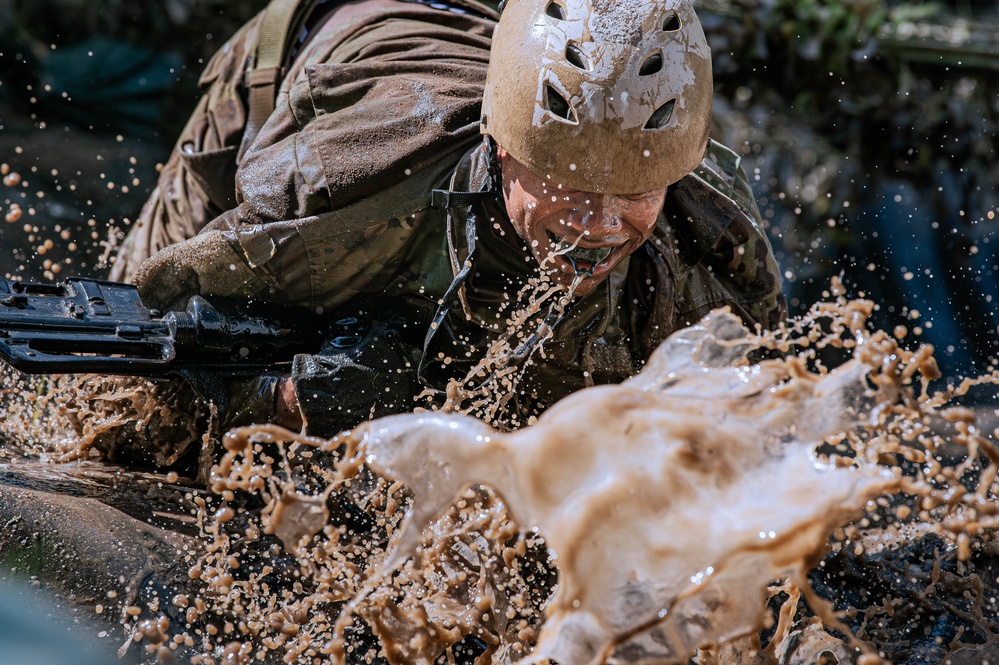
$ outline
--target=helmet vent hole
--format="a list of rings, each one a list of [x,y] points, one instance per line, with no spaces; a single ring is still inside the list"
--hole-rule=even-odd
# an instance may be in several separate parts
[[[665,127],[670,121],[675,104],[675,99],[671,99],[657,109],[648,120],[644,128],[646,130],[656,130]]]
[[[565,11],[561,5],[556,2],[552,1],[548,3],[545,11],[546,15],[557,20],[565,20]]]
[[[657,73],[663,69],[663,58],[661,53],[655,53],[647,58],[642,64],[639,73],[640,76],[647,76]]]
[[[546,85],[546,109],[556,116],[564,120],[571,122],[575,122],[573,113],[569,102],[556,90],[550,85]]]
[[[677,31],[681,28],[681,24],[679,19],[676,14],[670,14],[665,20],[663,26],[663,31],[668,32],[673,32]]]
[[[585,70],[590,69],[587,60],[579,46],[575,42],[570,42],[566,49],[565,57],[571,64],[580,69]]]

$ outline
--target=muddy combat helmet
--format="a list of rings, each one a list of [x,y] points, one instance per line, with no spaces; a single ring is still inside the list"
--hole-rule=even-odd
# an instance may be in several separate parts
[[[668,186],[691,172],[704,156],[708,138],[713,88],[709,47],[690,0],[509,0],[494,35],[483,103],[482,131],[534,172],[578,190],[632,195]]]

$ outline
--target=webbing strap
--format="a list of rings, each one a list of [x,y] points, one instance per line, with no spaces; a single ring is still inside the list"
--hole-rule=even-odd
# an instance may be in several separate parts
[[[245,83],[248,89],[248,107],[247,121],[238,155],[239,160],[255,139],[263,125],[274,110],[278,87],[286,71],[285,67],[289,46],[295,36],[295,29],[309,13],[318,0],[271,0],[264,11],[258,31],[253,63],[247,72]]]
[[[464,208],[471,206],[491,196],[496,195],[491,191],[457,191],[438,189],[434,189],[431,193],[431,208],[437,209]]]
[[[440,301],[424,340],[423,350],[417,370],[418,379],[425,385],[429,385],[424,376],[424,371],[431,342],[446,317],[455,298],[460,298],[461,287],[470,274],[473,266],[472,259],[476,250],[477,238],[477,226],[474,213],[470,210],[471,206],[489,196],[495,195],[490,191],[457,191],[453,190],[460,171],[456,170],[452,177],[450,190],[432,190],[431,207],[437,209],[447,209],[447,220],[446,235],[450,239],[454,231],[453,208],[468,208],[465,229],[465,236],[467,255],[464,261],[459,264],[457,251],[449,240],[449,251],[454,278]]]

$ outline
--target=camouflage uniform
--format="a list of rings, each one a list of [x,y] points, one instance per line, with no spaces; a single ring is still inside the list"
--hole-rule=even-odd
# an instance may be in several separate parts
[[[294,379],[309,431],[325,435],[375,414],[411,409],[418,387],[415,366],[444,354],[459,361],[446,368],[428,362],[426,379],[437,387],[469,364],[498,333],[497,307],[538,269],[529,252],[499,235],[513,236],[478,130],[479,109],[495,13],[465,0],[453,0],[449,9],[398,0],[368,0],[340,6],[307,40],[284,79],[275,110],[252,144],[239,151],[245,117],[243,69],[259,22],[248,23],[212,60],[201,79],[207,91],[118,259],[115,276],[136,280],[144,297],[163,307],[197,294],[290,302],[332,313],[333,321],[362,311],[366,326],[334,333],[321,354],[296,357]],[[574,301],[529,377],[524,409],[533,413],[586,384],[620,380],[635,373],[666,335],[727,304],[748,323],[771,327],[785,314],[779,274],[738,155],[713,143],[699,169],[670,188],[653,236],[590,295]],[[422,341],[439,307],[443,317],[428,347]],[[228,186],[238,156],[235,195]]]

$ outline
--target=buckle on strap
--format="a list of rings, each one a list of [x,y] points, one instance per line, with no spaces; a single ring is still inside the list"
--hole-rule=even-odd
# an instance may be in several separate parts
[[[493,194],[491,191],[479,191],[475,192],[463,191],[455,191],[439,189],[431,190],[431,198],[430,207],[434,209],[443,209],[468,207],[484,199]]]

